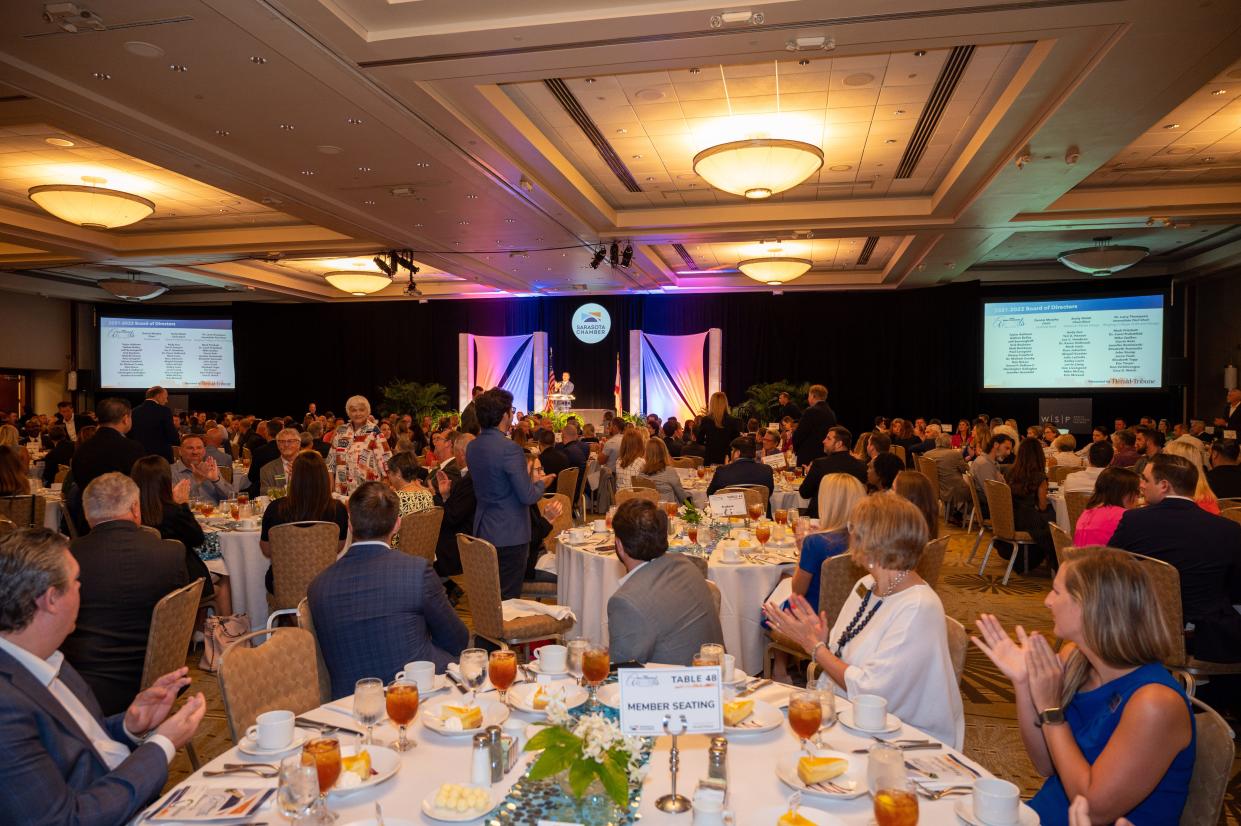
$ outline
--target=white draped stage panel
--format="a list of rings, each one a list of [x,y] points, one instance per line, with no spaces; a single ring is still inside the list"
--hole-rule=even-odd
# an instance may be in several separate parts
[[[673,416],[683,421],[705,410],[709,394],[718,390],[718,370],[709,362],[718,357],[719,348],[714,345],[721,333],[717,328],[702,333],[672,336],[633,331],[631,338],[631,358],[636,357],[636,377],[631,375],[631,402],[635,412],[655,414],[665,420]],[[632,377],[637,379],[637,387],[632,387]]]
[[[463,351],[461,361],[466,368],[466,380],[461,384],[464,389],[462,406],[469,402],[469,389],[475,385],[488,389],[500,386],[513,394],[515,407],[521,412],[535,410],[536,400],[534,375],[535,353],[541,335],[536,333],[516,336],[482,336],[463,334],[459,338]]]

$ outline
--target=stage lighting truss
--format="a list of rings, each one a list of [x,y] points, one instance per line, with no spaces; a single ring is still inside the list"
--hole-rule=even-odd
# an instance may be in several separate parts
[[[601,243],[593,252],[590,267],[597,270],[606,258],[612,268],[630,268],[634,252],[631,242],[627,241],[622,249],[618,241],[613,240],[607,247]]]

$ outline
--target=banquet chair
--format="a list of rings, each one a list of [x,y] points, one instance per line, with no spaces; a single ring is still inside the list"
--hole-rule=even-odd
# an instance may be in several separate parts
[[[627,487],[617,489],[614,502],[618,506],[631,499],[640,498],[658,504],[659,500],[659,496],[658,491],[653,488],[639,487]]]
[[[683,469],[695,469],[697,466],[694,461],[694,457],[678,457],[669,459],[669,465],[674,468]]]
[[[299,603],[297,609],[297,625],[311,634],[315,641],[316,660],[319,670],[319,682],[320,704],[326,703],[331,700],[331,687],[330,676],[318,642],[311,612],[309,606],[308,597]]]
[[[58,469],[53,480],[55,484],[63,484],[70,471],[70,466],[66,465],[58,465]]]
[[[543,639],[555,639],[558,643],[576,622],[571,618],[559,620],[547,615],[520,617],[506,622],[503,616],[497,552],[493,543],[460,532],[457,537],[464,577],[464,584],[472,619],[470,646],[474,647],[476,638],[481,637],[504,648],[514,645],[523,645]]]
[[[1001,584],[1007,585],[1019,554],[1024,550],[1026,557],[1026,567],[1028,571],[1028,547],[1037,544],[1029,532],[1015,530],[1013,501],[1010,487],[1005,483],[987,479],[984,484],[992,523],[992,539],[987,548],[979,570],[979,577],[983,575],[990,554],[997,540],[1012,543],[1014,548]]]
[[[967,530],[971,532],[974,518],[978,519],[979,529],[971,552],[966,561],[966,565],[971,564],[985,531],[991,528],[990,519],[984,515],[981,506],[976,482],[971,472],[967,472],[964,477],[971,498],[972,509]]]
[[[0,497],[0,516],[6,517],[19,527],[41,527],[44,523],[46,507],[46,500],[37,495],[28,494],[22,495]]]
[[[1049,483],[1056,484],[1062,484],[1067,476],[1074,472],[1080,471],[1083,468],[1057,464],[1048,471],[1048,477]]]
[[[435,553],[444,513],[443,508],[437,506],[412,513],[402,517],[399,532],[399,541],[396,549],[413,556],[420,556],[433,565],[435,558]]]
[[[1056,562],[1057,566],[1066,562],[1066,550],[1073,546],[1073,537],[1066,532],[1055,522],[1050,522],[1049,526],[1054,547],[1056,554]]]
[[[1090,492],[1080,492],[1072,491],[1064,493],[1066,508],[1070,526],[1069,531],[1071,535],[1075,533],[1077,520],[1085,510],[1091,496]]]
[[[564,530],[573,527],[574,523],[568,503],[568,497],[563,494],[545,494],[539,503],[541,513],[546,504],[552,501],[560,501],[562,508],[561,515],[551,521],[552,530],[543,540],[546,554],[555,554],[558,537]],[[557,582],[524,580],[520,598],[539,601],[548,599],[555,600],[558,592]]]
[[[272,629],[278,616],[296,614],[296,607],[306,595],[310,582],[337,559],[340,529],[334,522],[308,521],[275,526],[269,532],[274,594],[268,597],[269,606],[273,609],[267,620],[267,629]]]
[[[0,535],[16,530],[17,530],[17,525],[5,516],[0,516]]]
[[[889,451],[898,456],[905,467],[908,467],[906,450],[903,445],[892,444]]]
[[[710,579],[705,580],[715,611],[718,617],[720,613],[722,605],[722,594],[717,584]]]
[[[233,469],[231,465],[219,465],[218,468],[222,479],[231,485],[233,481]]]
[[[916,469],[920,473],[930,482],[934,496],[934,501],[939,503],[941,499],[939,482],[938,467],[935,461],[919,455],[915,457]]]
[[[184,666],[195,628],[204,580],[199,577],[187,585],[173,591],[161,598],[153,608],[144,661],[140,690],[146,690],[160,677]],[[192,739],[186,743],[186,753],[192,767],[196,770],[201,766]]]
[[[833,626],[840,611],[857,581],[867,574],[866,569],[856,564],[847,552],[827,558],[822,564],[820,578],[819,609],[827,615],[827,628]],[[769,632],[770,639],[764,653],[764,676],[770,678],[774,652],[780,651],[798,660],[808,660],[808,654],[800,645],[790,638],[773,630]]]
[[[1229,507],[1221,510],[1220,515],[1241,525],[1241,507]]]
[[[1233,507],[1241,507],[1241,497],[1224,497],[1217,500],[1218,504],[1221,509],[1225,509]]]
[[[944,536],[930,541],[926,544],[915,568],[916,573],[934,590],[937,586],[946,552],[951,538],[950,536]]]
[[[1186,799],[1179,822],[1180,826],[1195,826],[1220,822],[1223,803],[1235,756],[1234,734],[1226,722],[1214,709],[1195,698],[1190,699],[1197,711],[1195,718],[1197,743],[1194,763]]]
[[[571,467],[565,469],[558,473],[555,482],[555,492],[566,495],[577,509],[579,503],[574,501],[579,491],[579,479],[581,472],[579,468],[575,467]]]
[[[273,710],[290,710],[299,715],[321,705],[319,667],[316,657],[314,638],[307,630],[295,627],[256,630],[241,637],[223,652],[217,676],[230,736],[236,744],[261,713]],[[269,637],[263,645],[252,647],[252,642],[262,637]]]
[[[659,490],[653,480],[650,479],[637,474],[636,474],[631,477],[631,486],[635,488],[642,488],[654,490]]]
[[[949,616],[945,616],[948,649],[957,686],[961,686],[969,642],[969,635],[962,623]]]

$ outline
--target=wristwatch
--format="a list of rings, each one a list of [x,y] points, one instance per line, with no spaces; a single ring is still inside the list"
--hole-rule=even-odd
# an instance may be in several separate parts
[[[1065,723],[1065,717],[1063,709],[1059,707],[1052,707],[1039,712],[1036,724],[1040,728],[1048,724],[1056,725]]]

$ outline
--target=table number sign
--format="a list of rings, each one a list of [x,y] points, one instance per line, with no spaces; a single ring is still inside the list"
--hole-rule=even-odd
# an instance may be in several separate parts
[[[747,508],[745,494],[738,492],[715,494],[708,497],[708,502],[712,515],[725,517],[732,516],[738,516],[743,517],[747,515]]]
[[[658,736],[664,733],[664,720],[670,716],[679,723],[684,718],[684,734],[719,733],[723,728],[720,670],[718,666],[646,669],[620,669],[617,676],[620,689],[620,726],[625,735]]]
[[[781,453],[777,453],[769,456],[762,457],[762,462],[776,470],[784,469],[787,465],[787,460],[785,454]]]

